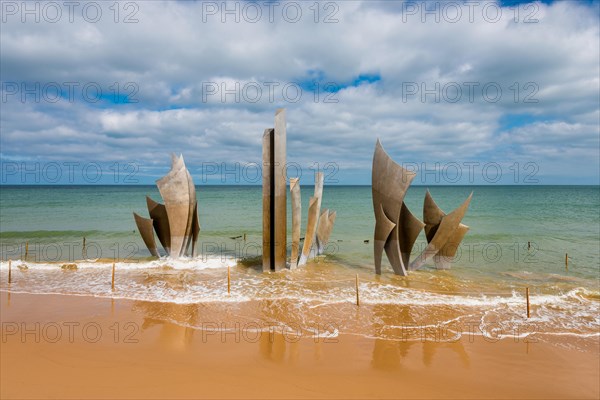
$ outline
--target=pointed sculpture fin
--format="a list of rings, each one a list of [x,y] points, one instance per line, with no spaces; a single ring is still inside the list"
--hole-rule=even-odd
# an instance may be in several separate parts
[[[433,199],[428,189],[425,195],[423,210],[423,215],[425,227],[425,232],[428,243],[433,238],[437,230],[442,219],[446,214],[442,211]]]
[[[408,268],[411,251],[419,235],[425,224],[412,214],[404,202],[403,202],[398,226],[400,230],[399,235],[401,253],[404,266]]]
[[[400,238],[397,225],[400,221],[402,206],[406,192],[416,173],[404,168],[392,160],[386,152],[378,138],[375,147],[372,170],[372,198],[376,221],[374,237],[374,257],[376,273],[381,274],[381,266],[382,250],[386,249],[386,254],[396,274],[406,275],[406,267],[403,263],[401,254],[400,239],[404,242],[405,238]]]
[[[179,157],[174,160],[172,167],[168,174],[156,181],[160,193],[163,199],[169,219],[169,223],[171,247],[169,255],[175,257],[179,257],[184,255],[188,242],[187,235],[190,231],[189,227],[190,223],[190,194],[189,181],[188,177],[189,173],[185,167],[183,157]]]
[[[153,226],[159,241],[167,254],[170,254],[171,243],[170,238],[170,234],[168,214],[164,205],[156,202],[146,195],[147,206],[150,217],[153,221]]]
[[[299,260],[298,265],[299,266],[305,265],[310,255],[313,243],[313,238],[315,238],[318,219],[318,199],[314,196],[310,198],[309,205],[307,225],[305,233],[305,237],[301,255]]]
[[[154,237],[153,228],[153,221],[150,219],[144,218],[135,213],[133,213],[136,224],[140,234],[146,246],[150,252],[152,256],[159,257],[157,248]]]
[[[326,245],[325,239],[325,235],[327,234],[329,223],[329,209],[326,209],[321,212],[318,223],[316,234],[318,254],[322,254],[324,250],[324,246]]]
[[[458,237],[462,238],[467,231],[462,227],[457,236],[453,236],[459,227],[460,223],[466,212],[472,198],[473,193],[471,193],[467,199],[456,209],[443,217],[433,237],[421,254],[410,264],[409,270],[416,270],[420,268],[429,260],[437,254],[449,241],[453,237]],[[453,246],[459,246],[456,242]],[[459,234],[464,231],[462,236]]]
[[[292,245],[290,261],[290,268],[293,269],[297,267],[299,254],[299,246],[301,227],[301,199],[299,178],[291,178],[290,181],[291,203],[292,207]]]

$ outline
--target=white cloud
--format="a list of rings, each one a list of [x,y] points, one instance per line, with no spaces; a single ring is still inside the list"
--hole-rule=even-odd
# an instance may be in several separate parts
[[[57,23],[20,23],[20,15],[6,17],[0,37],[2,82],[58,82],[99,83],[107,97],[118,81],[121,94],[130,92],[122,87],[128,82],[136,83],[138,104],[85,103],[79,89],[73,102],[19,102],[19,95],[3,94],[0,142],[4,159],[133,159],[151,164],[164,160],[168,151],[184,152],[188,163],[259,161],[263,128],[271,126],[275,108],[288,107],[288,158],[303,164],[335,162],[349,171],[369,170],[374,141],[378,136],[397,160],[455,161],[507,157],[532,160],[565,177],[583,170],[583,163],[598,161],[600,67],[598,6],[573,2],[537,3],[536,23],[514,22],[514,12],[504,7],[501,20],[491,24],[477,12],[471,23],[465,9],[459,22],[421,22],[419,15],[402,15],[402,2],[338,2],[337,23],[315,23],[311,3],[303,3],[303,16],[298,23],[286,22],[276,10],[275,22],[269,23],[265,8],[260,22],[221,22],[221,15],[203,15],[207,2],[138,2],[137,24],[115,23],[107,4],[103,9],[103,18],[97,23],[85,22],[77,12],[73,24],[65,16]],[[381,81],[346,87],[333,96],[338,103],[325,103],[323,91],[317,103],[306,89],[298,103],[286,102],[280,89],[285,83],[309,79],[322,74],[320,84],[330,81],[346,86],[360,75],[379,75]],[[227,88],[257,83],[264,90],[258,102],[250,102],[242,95],[238,103],[231,94],[223,104],[219,94],[206,98],[206,82],[226,83]],[[441,92],[437,103],[431,93],[421,102],[421,93],[403,98],[411,81],[420,88],[461,86],[462,94],[456,103],[450,102],[451,92]],[[496,103],[486,99],[482,89],[487,83],[501,88],[502,96]],[[270,102],[265,82],[280,82]],[[470,100],[468,82],[477,82]],[[329,10],[320,9],[319,20],[323,19]],[[597,183],[598,169],[589,178]],[[528,95],[537,102],[524,102]],[[130,10],[121,10],[120,20]]]

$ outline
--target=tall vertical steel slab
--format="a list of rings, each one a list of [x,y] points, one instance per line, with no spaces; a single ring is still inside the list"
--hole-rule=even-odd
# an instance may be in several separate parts
[[[263,272],[269,272],[272,268],[272,261],[273,259],[271,241],[274,236],[272,222],[272,210],[273,206],[272,201],[273,197],[272,172],[272,154],[274,133],[274,129],[265,129],[263,136],[263,149],[262,153],[263,159],[262,172],[263,206],[263,240],[262,244],[263,256]]]
[[[263,136],[263,271],[276,271],[286,267],[287,243],[287,190],[286,167],[286,126],[285,109],[278,109],[275,114],[274,129],[266,129]]]
[[[274,269],[277,271],[286,267],[287,243],[287,188],[286,165],[286,116],[285,109],[282,108],[277,110],[275,114],[274,135],[274,171],[273,175],[274,187],[274,208],[273,212],[274,220],[274,239],[273,243],[275,247],[274,252]]]
[[[299,178],[290,178],[290,187],[292,211],[292,244],[290,262],[290,268],[293,269],[297,267],[299,252],[299,245],[301,229],[301,199]]]

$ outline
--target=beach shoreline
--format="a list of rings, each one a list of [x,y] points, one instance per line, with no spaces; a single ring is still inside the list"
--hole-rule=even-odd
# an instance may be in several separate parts
[[[266,331],[247,323],[236,326],[238,308],[235,303],[221,310],[221,319],[204,304],[182,305],[83,296],[26,294],[1,291],[0,296],[2,330],[0,394],[2,398],[359,398],[598,398],[600,391],[598,337],[591,338],[585,352],[563,340],[560,345],[521,338],[491,339],[480,336],[464,336],[455,341],[417,340],[397,341],[343,334],[296,335],[276,330]],[[195,318],[205,322],[184,324],[193,307]],[[161,315],[173,315],[171,321]]]

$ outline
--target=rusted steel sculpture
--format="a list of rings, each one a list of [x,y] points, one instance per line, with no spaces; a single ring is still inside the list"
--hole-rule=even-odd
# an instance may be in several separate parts
[[[286,118],[285,109],[278,109],[275,114],[274,128],[265,130],[263,137],[263,238],[263,271],[277,271],[286,267],[287,245],[287,202],[286,155]]]
[[[290,188],[292,208],[292,244],[290,262],[290,268],[293,269],[297,267],[299,252],[299,245],[301,229],[301,199],[299,178],[290,178]]]
[[[416,270],[423,266],[427,261],[436,255],[436,268],[449,268],[449,260],[455,255],[458,245],[468,230],[467,226],[460,223],[466,212],[473,193],[469,197],[459,208],[447,215],[437,206],[428,191],[425,199],[424,210],[424,223],[414,216],[404,203],[405,194],[416,174],[403,168],[392,160],[384,150],[379,140],[377,140],[373,159],[372,180],[372,190],[373,204],[376,222],[374,236],[374,254],[375,270],[377,274],[381,274],[381,266],[382,256],[384,249],[393,269],[396,274],[406,276],[409,270]],[[410,254],[420,231],[425,228],[428,245],[417,259],[410,263]]]
[[[154,239],[153,228],[160,242],[168,256],[177,257],[188,255],[195,255],[195,248],[200,229],[197,210],[196,191],[192,178],[184,163],[183,156],[177,157],[173,154],[171,169],[166,176],[156,181],[158,187],[165,204],[163,205],[147,197],[147,206],[151,219],[145,219],[134,213],[135,220],[144,242],[152,255],[158,256],[158,250]]]
[[[461,223],[471,201],[473,193],[472,192],[462,205],[447,215],[438,207],[428,191],[427,190],[425,197],[423,214],[424,212],[425,231],[428,244],[419,257],[412,262],[409,269],[412,270],[417,270],[433,257],[437,269],[449,269],[451,260],[455,255],[459,245],[469,229],[469,227]]]

